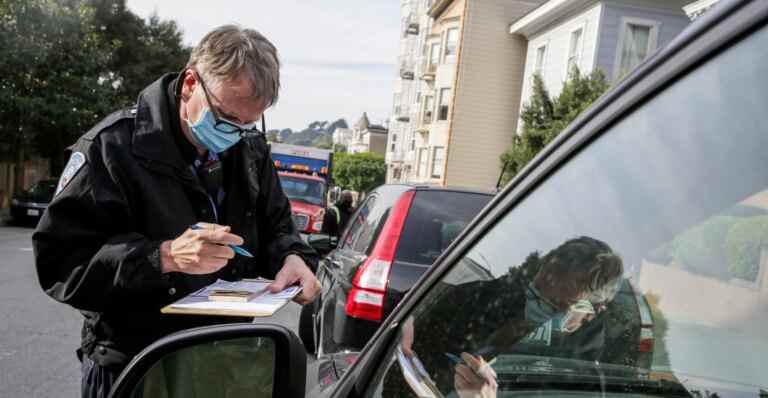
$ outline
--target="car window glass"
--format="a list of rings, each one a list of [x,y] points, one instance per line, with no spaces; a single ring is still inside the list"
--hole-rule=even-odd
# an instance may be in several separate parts
[[[417,191],[407,217],[396,254],[395,261],[426,265],[431,265],[469,223],[486,203],[491,199],[491,195],[486,195],[464,192],[436,191]]]
[[[376,206],[372,207],[369,214],[359,231],[358,237],[352,246],[352,248],[355,252],[369,254],[371,250],[376,237],[383,226],[389,213],[391,206],[387,204],[384,200],[379,200]]]
[[[342,246],[343,249],[350,249],[355,245],[372,208],[377,200],[377,196],[375,194],[368,197],[355,213],[350,221]]]
[[[319,206],[323,206],[325,190],[324,185],[321,181],[291,177],[282,175],[280,178],[281,186],[287,197],[291,200],[299,201]]]
[[[57,186],[57,181],[45,181],[41,181],[34,185],[29,189],[29,194],[34,197],[45,198],[52,198],[54,193]]]
[[[229,340],[215,341],[185,348],[167,355],[160,360],[145,374],[132,391],[130,398],[178,398],[201,397],[238,397],[271,398],[273,391],[275,354],[274,340],[262,338],[239,338]]]
[[[401,326],[399,342],[383,360],[367,396],[506,396],[519,390],[635,394],[696,397],[761,396],[768,388],[765,372],[768,367],[768,187],[768,125],[765,114],[768,107],[768,46],[768,29],[764,28],[689,73],[629,114],[553,174],[505,216],[429,291]]]

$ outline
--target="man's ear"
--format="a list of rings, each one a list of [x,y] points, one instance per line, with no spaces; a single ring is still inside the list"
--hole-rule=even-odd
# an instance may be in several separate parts
[[[184,101],[188,101],[193,93],[195,87],[197,83],[196,75],[191,69],[187,69],[182,72],[181,81],[182,86],[180,95]]]

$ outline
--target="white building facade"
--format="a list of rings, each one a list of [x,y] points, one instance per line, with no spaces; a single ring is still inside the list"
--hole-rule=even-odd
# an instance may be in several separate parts
[[[584,75],[598,68],[604,72],[609,82],[615,82],[630,72],[654,52],[668,43],[682,31],[690,22],[682,8],[691,0],[550,0],[511,25],[509,33],[520,36],[528,41],[527,58],[525,68],[522,108],[532,95],[533,74],[539,73],[551,97],[559,95],[571,69],[576,66]]]
[[[424,44],[430,31],[431,22],[427,12],[433,0],[401,0],[401,13],[400,48],[398,60],[399,69],[394,89],[392,116],[389,125],[389,133],[386,145],[387,182],[411,182],[416,173],[415,163],[417,150],[417,138],[415,130],[420,109],[420,95],[424,83],[419,77],[422,72],[422,65],[425,55],[423,54]]]

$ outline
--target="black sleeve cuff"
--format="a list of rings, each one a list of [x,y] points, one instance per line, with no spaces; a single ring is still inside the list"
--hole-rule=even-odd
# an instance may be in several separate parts
[[[290,250],[284,254],[281,260],[281,268],[284,263],[286,258],[290,255],[295,255],[299,256],[313,273],[316,273],[317,269],[317,262],[313,261],[311,257],[299,251],[295,250]]]

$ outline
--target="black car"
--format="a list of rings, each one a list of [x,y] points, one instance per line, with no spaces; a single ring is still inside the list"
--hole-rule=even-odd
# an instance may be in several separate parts
[[[13,220],[17,222],[34,221],[39,220],[45,210],[52,199],[58,185],[58,181],[53,179],[45,179],[34,184],[28,189],[15,194],[12,199],[11,204],[11,215]]]
[[[390,315],[339,380],[320,392],[311,385],[309,395],[339,398],[374,397],[557,396],[582,397],[763,397],[768,395],[768,299],[768,219],[760,212],[732,212],[733,206],[768,209],[768,124],[766,118],[768,99],[768,1],[722,1],[612,89],[569,126],[508,184],[437,260]],[[299,338],[283,326],[258,324],[212,326],[183,332],[161,339],[136,357],[118,379],[111,397],[162,397],[145,392],[169,380],[203,388],[216,383],[246,395],[267,388],[266,396],[304,398],[307,356]],[[603,339],[590,339],[596,357],[581,359],[581,350],[529,356],[515,351],[528,329],[514,327],[543,320],[541,305],[559,292],[564,294],[554,306],[561,309],[575,298],[593,303],[597,316],[580,325],[604,322]],[[611,303],[624,295],[603,288],[629,280],[652,314],[654,347],[649,369],[623,362],[638,350],[634,347],[613,347],[606,335],[623,318],[612,315]],[[231,361],[233,371],[258,373],[258,377],[220,377],[221,372],[209,373],[205,363]],[[597,246],[599,255],[588,261],[564,261],[581,255],[560,257],[560,248],[573,244],[588,254]],[[557,279],[531,265],[567,264]],[[522,284],[527,276],[554,285]],[[572,313],[560,310],[549,319]],[[572,341],[574,349],[589,348]]]
[[[321,297],[312,304],[303,307],[300,320],[299,333],[308,351],[318,354],[334,353],[346,350],[359,351],[418,279],[492,198],[494,194],[487,192],[429,186],[392,185],[380,186],[369,194],[352,218],[336,249],[326,256],[321,263],[317,274],[321,284]],[[323,238],[313,237],[312,242]]]

